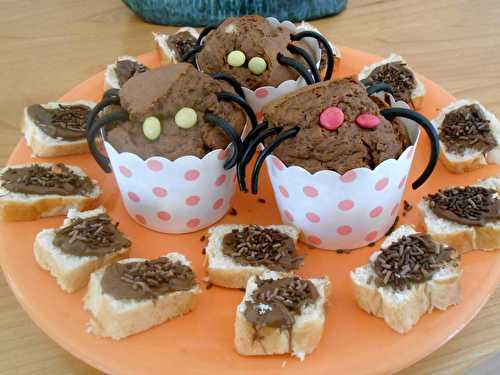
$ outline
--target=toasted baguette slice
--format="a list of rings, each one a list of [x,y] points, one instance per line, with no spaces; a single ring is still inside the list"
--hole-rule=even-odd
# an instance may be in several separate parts
[[[90,274],[99,268],[116,260],[124,258],[128,256],[130,248],[123,248],[103,256],[77,256],[65,253],[53,244],[56,231],[55,227],[43,230],[36,235],[34,246],[34,255],[37,262],[42,268],[49,271],[55,278],[60,287],[66,292],[71,293],[87,285],[90,278]],[[80,212],[73,209],[69,210],[67,217],[60,229],[71,224],[71,219],[78,218],[86,218],[93,217],[105,212],[103,206],[93,210]]]
[[[0,219],[8,221],[24,221],[35,220],[42,217],[49,217],[53,216],[66,215],[71,207],[72,208],[82,211],[94,208],[101,193],[101,190],[96,181],[92,180],[94,187],[92,192],[87,195],[73,195],[65,196],[52,194],[48,195],[43,195],[15,193],[9,191],[2,186],[2,176],[5,171],[11,168],[20,168],[32,165],[32,163],[28,164],[20,164],[6,167],[0,170]],[[77,166],[72,166],[68,165],[66,166],[79,176],[86,176],[82,169]],[[55,164],[47,163],[39,163],[40,166],[52,166]]]
[[[50,157],[61,156],[85,153],[88,152],[88,147],[87,140],[84,138],[74,141],[68,141],[63,139],[53,138],[45,133],[37,126],[35,124],[28,114],[26,107],[23,112],[23,117],[21,125],[21,130],[23,131],[27,144],[31,147],[33,155],[39,157]],[[50,102],[41,106],[51,109],[53,108],[57,108],[59,104],[66,105],[85,105],[92,109],[96,103],[91,101],[81,100],[71,102]]]
[[[259,328],[259,340],[255,339],[255,330],[251,323],[245,318],[244,313],[246,308],[245,301],[251,301],[253,293],[257,287],[255,280],[256,276],[252,276],[247,283],[245,295],[242,301],[238,306],[236,311],[235,330],[235,347],[237,352],[242,355],[252,356],[253,355],[268,355],[290,353],[290,347],[289,334],[288,330],[281,330],[278,328],[267,327]],[[326,315],[325,311],[328,299],[330,295],[330,280],[326,276],[322,278],[309,279],[317,288],[319,295],[318,300],[313,304],[304,307],[300,315],[295,317],[295,322],[291,330],[292,334],[291,344],[292,354],[302,360],[316,348],[321,339],[324,327]],[[276,272],[269,272],[260,276],[261,279],[278,279],[284,277]]]
[[[372,72],[376,68],[383,65],[394,62],[401,62],[406,64],[406,61],[400,56],[396,54],[392,53],[389,57],[368,66],[365,66],[358,75],[358,80],[362,80],[367,78]],[[423,103],[423,99],[426,93],[425,86],[418,78],[414,71],[407,65],[408,69],[413,72],[416,82],[416,86],[411,95],[411,99],[412,105],[414,109],[420,109]]]
[[[454,248],[461,253],[476,249],[479,249],[488,251],[500,248],[500,221],[490,222],[483,226],[471,226],[458,223],[439,217],[432,212],[427,201],[424,199],[419,202],[418,207],[423,219],[426,230],[433,239],[446,244]],[[500,193],[500,177],[490,177],[473,185],[493,189]]]
[[[105,72],[104,81],[104,92],[112,88],[116,89],[120,89],[120,86],[118,78],[116,72],[116,62],[115,63],[107,65]],[[121,56],[116,59],[116,61],[131,60],[131,61],[138,62],[138,60],[134,57],[124,55],[126,56]]]
[[[170,36],[169,34],[161,33],[153,33],[153,36],[155,47],[160,57],[160,61],[161,65],[173,64],[180,62],[181,56],[178,55],[178,52],[170,48],[167,43]],[[198,31],[191,27],[183,27],[174,32],[177,34],[183,32],[187,32],[192,35],[196,39],[198,39],[199,35]]]
[[[209,281],[213,284],[229,288],[245,288],[250,277],[256,275],[260,275],[271,270],[263,266],[255,266],[241,265],[222,252],[223,237],[234,229],[243,229],[249,225],[226,224],[215,226],[210,228],[208,232],[209,233],[208,244],[205,250],[205,264]],[[297,243],[301,231],[292,226],[286,225],[271,225],[266,227],[277,230],[287,235]],[[279,273],[284,276],[293,274],[293,271],[288,273]]]
[[[194,309],[197,295],[202,292],[198,285],[187,291],[175,292],[163,295],[154,301],[150,300],[137,301],[133,300],[117,300],[111,296],[102,292],[101,282],[106,266],[92,273],[87,293],[84,299],[84,308],[90,312],[91,316],[88,326],[89,333],[118,340],[133,334],[141,332],[175,317],[185,314]],[[178,261],[190,267],[191,263],[181,254],[172,252],[163,256],[173,261]],[[142,258],[129,258],[118,262],[124,263],[147,260]]]
[[[455,173],[462,173],[476,169],[488,164],[500,164],[500,123],[494,114],[489,111],[476,100],[461,99],[450,104],[441,110],[437,117],[432,120],[433,125],[439,133],[442,124],[447,114],[464,106],[475,104],[479,107],[484,116],[490,123],[491,132],[497,142],[497,146],[493,149],[487,152],[483,152],[473,149],[466,149],[463,155],[454,153],[447,150],[446,145],[440,141],[440,158],[447,169]]]
[[[401,334],[408,332],[426,312],[431,312],[434,308],[445,310],[452,305],[458,304],[460,292],[460,280],[462,272],[459,266],[451,263],[437,271],[429,281],[419,284],[415,284],[408,289],[401,291],[395,290],[390,287],[377,287],[375,283],[376,275],[371,266],[380,252],[375,252],[370,258],[370,264],[360,266],[350,273],[356,299],[359,306],[367,312],[383,319],[394,330]],[[382,244],[382,248],[388,247],[393,242],[398,241],[401,237],[417,233],[410,225],[402,225],[393,232]]]

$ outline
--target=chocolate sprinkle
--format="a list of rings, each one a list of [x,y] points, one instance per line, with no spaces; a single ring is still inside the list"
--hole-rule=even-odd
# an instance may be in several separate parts
[[[412,72],[407,68],[405,63],[399,62],[392,62],[380,66],[374,69],[367,78],[368,81],[373,83],[378,82],[383,82],[391,85],[393,90],[395,99],[404,101],[408,103],[411,102],[411,96],[412,92],[416,87],[416,81]]]
[[[262,198],[258,198],[258,202],[261,203],[265,204],[266,202],[266,200]]]
[[[209,282],[208,282],[206,286],[207,291],[208,290],[212,288],[213,287],[213,283]]]
[[[426,199],[428,200],[430,209],[438,216],[461,224],[478,226],[482,226],[489,222],[500,220],[500,201],[495,190],[476,186],[469,186],[467,187],[459,187],[438,191],[438,193],[429,195]]]
[[[222,250],[225,255],[230,257],[239,264],[257,266],[263,266],[276,271],[289,271],[293,269],[297,269],[303,262],[303,257],[297,255],[294,240],[287,235],[277,230],[269,228],[265,228],[255,225],[249,225],[240,230],[235,229],[230,233],[226,234],[223,239]]]
[[[229,211],[229,215],[233,216],[237,216],[238,214],[237,210],[235,208],[231,208],[230,213]]]
[[[377,286],[389,286],[397,290],[403,290],[416,283],[422,283],[432,278],[433,274],[443,267],[457,258],[457,253],[453,248],[445,246],[433,241],[428,234],[418,233],[403,237],[386,248],[381,249],[381,252],[372,265],[374,271],[377,276],[375,282]]]
[[[448,151],[456,154],[463,155],[466,149],[471,149],[483,152],[489,151],[497,146],[497,142],[491,131],[489,120],[486,119],[480,108],[477,104],[463,106],[451,112],[446,115],[440,128],[440,138],[445,145]]]
[[[131,78],[137,74],[143,73],[149,70],[149,68],[142,64],[135,61],[129,60],[121,60],[116,62],[116,73],[120,86],[120,87]]]
[[[167,42],[168,47],[174,51],[176,55],[177,60],[180,60],[183,55],[189,50],[196,46],[196,40],[191,33],[187,31],[182,31],[184,32],[179,32],[169,36]]]
[[[204,235],[202,235],[200,239],[200,242],[202,242],[206,240],[206,236]]]
[[[371,242],[366,246],[373,247],[374,247],[376,243],[375,242]]]

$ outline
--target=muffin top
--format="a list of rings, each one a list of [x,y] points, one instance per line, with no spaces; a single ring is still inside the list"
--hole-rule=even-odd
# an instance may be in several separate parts
[[[352,169],[363,167],[372,169],[385,160],[398,157],[411,144],[406,130],[398,121],[391,122],[385,119],[380,113],[378,105],[368,97],[365,87],[352,77],[335,81],[328,81],[309,86],[268,103],[263,109],[263,114],[270,127],[283,127],[285,130],[297,126],[301,129],[295,137],[286,141],[274,151],[275,155],[288,165],[296,165],[302,167],[312,173],[322,170],[332,170],[342,174]]]
[[[120,152],[131,152],[145,159],[155,156],[161,156],[171,160],[188,155],[203,157],[212,150],[224,148],[231,142],[225,133],[205,120],[204,115],[210,113],[225,119],[235,130],[238,134],[242,133],[247,118],[239,107],[231,102],[218,100],[216,94],[223,91],[235,92],[227,83],[215,80],[186,63],[179,63],[151,70],[133,77],[125,83],[120,92],[121,107],[129,114],[129,120],[111,127],[107,133],[107,140]],[[153,138],[145,128],[150,126],[157,129],[157,136]]]
[[[197,55],[197,64],[201,70],[208,73],[223,72],[231,75],[239,81],[241,85],[253,90],[263,86],[271,86],[275,87],[287,80],[296,80],[299,76],[297,72],[288,66],[282,65],[276,60],[279,53],[285,56],[295,58],[303,64],[302,58],[298,58],[287,50],[287,45],[291,43],[290,30],[279,26],[272,25],[268,20],[260,16],[252,15],[238,18],[228,18],[205,38],[203,50]],[[241,66],[229,65],[228,58],[229,54],[234,51],[238,51],[244,53],[245,59]],[[261,74],[255,74],[251,68],[253,58],[264,59],[266,68]],[[305,42],[294,42],[292,43],[311,52],[314,58],[314,53]]]

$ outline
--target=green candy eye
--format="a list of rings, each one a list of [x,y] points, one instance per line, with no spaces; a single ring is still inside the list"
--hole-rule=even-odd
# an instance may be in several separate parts
[[[143,132],[146,138],[152,141],[156,140],[160,135],[161,133],[161,123],[159,119],[156,117],[152,116],[146,118],[143,123]]]
[[[259,57],[253,57],[249,62],[248,64],[248,68],[252,73],[256,75],[260,75],[265,72],[267,68],[267,64],[265,60],[263,58]]]
[[[182,128],[187,129],[192,128],[197,122],[197,115],[194,109],[187,107],[183,107],[176,113],[175,117],[175,121],[176,125]]]
[[[246,57],[244,53],[243,52],[238,50],[234,50],[229,53],[227,57],[227,61],[229,65],[234,67],[238,67],[242,66],[245,62],[246,61]]]

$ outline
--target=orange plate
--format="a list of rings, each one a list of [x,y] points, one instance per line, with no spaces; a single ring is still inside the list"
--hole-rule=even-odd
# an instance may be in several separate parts
[[[86,334],[86,324],[90,316],[82,308],[83,291],[68,295],[61,290],[49,273],[38,267],[32,254],[33,238],[43,228],[59,226],[64,218],[58,217],[29,222],[0,223],[0,260],[9,285],[24,308],[39,327],[63,347],[82,360],[108,373],[132,374],[187,373],[247,374],[256,372],[302,374],[306,371],[316,374],[369,374],[393,372],[408,366],[434,351],[461,330],[476,314],[496,287],[500,270],[500,252],[470,252],[463,257],[462,303],[444,312],[437,311],[423,317],[414,329],[406,335],[399,335],[388,327],[382,320],[369,315],[357,307],[350,284],[349,270],[366,263],[373,248],[365,248],[346,254],[309,249],[301,244],[300,252],[307,255],[301,275],[307,277],[329,275],[333,284],[333,294],[329,305],[323,338],[318,348],[303,362],[284,356],[240,357],[233,348],[233,325],[236,307],[243,295],[241,291],[215,287],[204,291],[195,311],[142,333],[116,342]],[[200,239],[207,231],[181,235],[166,235],[150,231],[133,222],[126,214],[112,175],[105,175],[89,155],[60,158],[66,163],[79,165],[100,183],[104,191],[101,201],[133,243],[131,256],[153,258],[170,251],[181,251],[189,257],[199,278],[203,278],[202,249],[205,245]],[[233,204],[239,214],[222,219],[227,223],[258,223],[263,225],[280,222],[269,182],[263,178],[260,195],[267,203],[257,203],[257,196],[238,193]],[[499,168],[489,166],[465,175],[452,175],[439,164],[432,178],[418,192],[408,190],[404,198],[415,205],[424,194],[443,186],[468,183],[499,172]],[[379,58],[344,47],[338,76],[352,75]],[[422,77],[428,91],[422,112],[430,117],[454,98],[431,81]],[[62,99],[98,99],[102,92],[103,77],[102,72],[68,92]],[[423,170],[429,150],[428,143],[426,138],[419,146],[413,169],[413,179]],[[8,164],[34,161],[23,139],[17,146]],[[417,212],[414,208],[400,222],[420,225]],[[158,59],[155,53],[148,53],[141,58],[148,66],[157,66]]]

